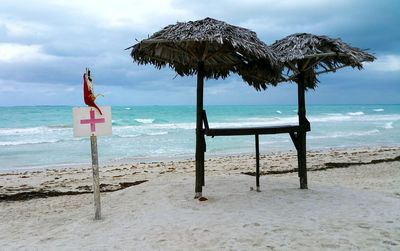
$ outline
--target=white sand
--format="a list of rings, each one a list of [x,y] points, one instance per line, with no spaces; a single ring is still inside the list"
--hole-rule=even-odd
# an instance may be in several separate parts
[[[313,250],[329,249],[346,250],[400,250],[400,161],[309,172],[309,190],[299,190],[297,173],[261,176],[261,192],[250,191],[249,187],[254,185],[256,178],[239,173],[254,169],[253,159],[247,156],[212,159],[207,165],[206,184],[203,194],[210,200],[203,202],[194,199],[194,177],[191,161],[160,164],[144,165],[145,173],[138,164],[134,166],[139,179],[148,178],[148,182],[119,191],[102,194],[102,221],[94,221],[93,195],[89,194],[10,202],[0,202],[0,250],[20,249],[25,250],[108,250],[112,249],[133,250]],[[17,187],[18,181],[35,189],[42,187],[39,176],[48,182],[50,178],[42,173],[25,173],[26,178],[21,178],[17,175],[6,175],[0,176],[3,191],[11,187]],[[348,155],[355,161],[367,161],[400,155],[400,149],[385,150],[360,150]],[[316,160],[310,157],[310,166],[340,160],[345,152],[314,153]],[[292,155],[278,154],[274,157],[265,156],[263,164],[268,163],[286,165],[293,165]],[[61,189],[76,189],[70,180],[77,175],[66,172],[57,174],[58,179],[53,181],[65,180]],[[104,168],[102,173],[103,179],[111,182],[114,171],[106,172]],[[120,172],[132,172],[131,165],[120,167]],[[49,171],[48,175],[54,179],[53,173]],[[118,176],[116,180],[127,179]]]

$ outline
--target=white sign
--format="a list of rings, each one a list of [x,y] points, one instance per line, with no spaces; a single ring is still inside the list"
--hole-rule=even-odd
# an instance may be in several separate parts
[[[92,107],[73,107],[73,129],[74,137],[100,136],[112,135],[112,125],[111,106],[105,106],[103,107],[99,107],[102,113],[101,115],[98,110]]]

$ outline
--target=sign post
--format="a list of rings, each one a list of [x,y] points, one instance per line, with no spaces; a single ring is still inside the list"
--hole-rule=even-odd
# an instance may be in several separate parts
[[[94,207],[95,209],[95,220],[99,220],[101,217],[100,188],[99,175],[98,154],[97,147],[97,136],[104,136],[112,134],[112,126],[111,107],[107,106],[103,107],[100,107],[102,114],[100,114],[98,110],[91,107],[73,107],[73,125],[74,137],[86,137],[90,135],[93,178]]]
[[[101,211],[100,192],[99,171],[98,160],[97,141],[97,137],[93,135],[91,137],[90,135],[91,143],[91,154],[92,160],[93,180],[93,188],[94,198],[95,216],[95,220],[99,220],[101,217]]]

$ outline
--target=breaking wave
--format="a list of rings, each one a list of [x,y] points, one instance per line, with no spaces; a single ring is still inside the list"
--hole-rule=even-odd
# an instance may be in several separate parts
[[[21,141],[8,141],[0,142],[0,146],[12,146],[25,145],[38,144],[42,144],[55,143],[63,141],[61,140],[23,140]]]
[[[389,122],[387,123],[382,127],[385,129],[393,129],[394,127],[393,126],[393,122]]]
[[[359,116],[364,115],[364,112],[360,111],[356,112],[351,112],[347,113],[348,115],[353,116]]]
[[[62,125],[64,126],[42,126],[38,127],[20,128],[1,128],[0,131],[0,136],[19,136],[30,135],[45,134],[49,134],[57,132],[67,132],[72,130],[71,126]]]
[[[330,134],[318,136],[307,136],[311,139],[317,139],[336,138],[341,138],[359,136],[363,136],[376,134],[380,132],[378,129],[374,129],[372,130],[360,132],[338,132]]]
[[[140,119],[135,119],[135,121],[136,121],[143,124],[151,124],[153,123],[155,119],[150,119],[138,118]]]

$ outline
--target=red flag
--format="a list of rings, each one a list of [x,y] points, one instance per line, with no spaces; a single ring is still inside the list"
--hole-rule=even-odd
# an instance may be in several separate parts
[[[93,107],[97,109],[102,116],[102,113],[98,106],[96,105],[94,101],[95,101],[96,97],[93,92],[92,82],[90,76],[90,71],[86,70],[88,71],[83,75],[84,84],[83,82],[83,88],[84,100],[85,104],[91,107]],[[89,83],[88,83],[90,80],[90,86]]]

